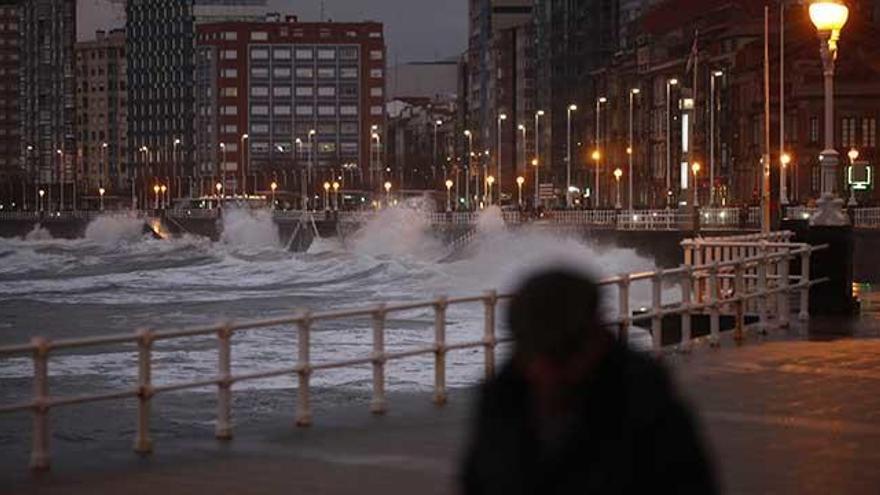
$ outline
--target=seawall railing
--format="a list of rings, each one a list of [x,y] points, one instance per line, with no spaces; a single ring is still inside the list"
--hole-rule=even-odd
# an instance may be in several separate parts
[[[153,451],[151,436],[152,399],[161,393],[215,387],[218,400],[215,437],[227,441],[233,434],[231,411],[233,387],[238,383],[291,375],[297,379],[296,425],[307,426],[313,422],[310,377],[328,370],[368,365],[372,366],[372,398],[369,408],[373,414],[383,414],[389,407],[386,394],[386,363],[418,356],[434,356],[433,402],[441,405],[447,401],[447,354],[466,349],[483,349],[485,378],[493,377],[496,367],[496,347],[509,340],[497,334],[496,319],[499,303],[512,298],[510,294],[489,291],[482,294],[463,297],[440,297],[421,301],[320,312],[304,310],[285,317],[251,321],[232,322],[179,330],[156,331],[145,328],[129,334],[54,340],[38,337],[25,344],[0,347],[0,359],[17,359],[29,355],[32,362],[33,397],[26,402],[0,405],[0,413],[31,413],[33,422],[30,467],[43,470],[50,467],[51,410],[78,404],[136,400],[134,451],[145,455]],[[808,318],[809,287],[820,280],[809,280],[809,258],[819,248],[790,242],[790,232],[773,234],[692,240],[684,244],[689,263],[675,269],[628,273],[603,279],[600,283],[605,290],[617,291],[617,316],[609,322],[622,341],[628,341],[631,326],[637,322],[650,322],[653,351],[663,352],[663,318],[680,317],[681,338],[675,349],[688,350],[698,340],[692,336],[692,319],[706,314],[710,321],[709,344],[720,345],[720,315],[735,315],[735,339],[743,338],[748,307],[759,307],[757,327],[761,330],[789,325],[788,298],[800,294],[800,318]],[[49,372],[52,355],[60,351],[101,348],[109,346],[135,346],[137,354],[137,385],[94,394],[73,395],[49,391]],[[218,352],[217,373],[165,384],[154,384],[152,377],[157,343],[199,336],[214,336]],[[296,356],[288,365],[239,374],[232,367],[233,336],[252,332],[275,331],[284,326],[297,328]],[[316,324],[349,320],[367,318],[371,319],[372,351],[356,358],[314,362],[310,340]],[[385,345],[388,316],[419,309],[433,310],[433,343],[391,352]],[[484,311],[480,338],[451,342],[447,337],[447,309],[463,305],[481,305]],[[650,287],[650,311],[633,313],[644,302],[633,299],[633,289],[641,283]],[[664,288],[679,286],[680,298],[664,298]],[[799,260],[802,273],[793,277],[786,267]],[[770,311],[771,301],[777,301],[777,311]]]

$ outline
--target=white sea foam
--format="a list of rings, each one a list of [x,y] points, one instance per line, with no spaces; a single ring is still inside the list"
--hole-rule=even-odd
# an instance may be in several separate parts
[[[472,240],[462,256],[450,262],[436,262],[447,249],[428,223],[425,203],[417,202],[383,210],[345,243],[337,239],[318,240],[307,253],[295,254],[284,250],[268,211],[224,210],[222,243],[186,238],[162,241],[136,236],[131,219],[95,221],[86,240],[72,241],[37,239],[0,242],[0,253],[7,253],[0,268],[0,301],[24,298],[43,303],[70,305],[65,318],[76,319],[82,307],[99,307],[120,332],[134,330],[117,306],[145,308],[162,304],[154,319],[138,323],[157,328],[218,321],[228,318],[251,318],[292,313],[297,307],[306,306],[318,311],[371,304],[376,302],[424,300],[440,295],[470,295],[490,289],[509,291],[526,275],[543,267],[562,265],[601,276],[652,268],[654,263],[626,249],[596,249],[579,239],[528,226],[509,229],[503,224],[499,208],[487,208],[480,216]],[[235,369],[238,374],[290,365],[297,338],[289,326],[237,334],[234,345]],[[216,372],[216,352],[212,342],[187,342],[157,349],[156,383],[166,383],[201,378]],[[339,324],[317,324],[313,340],[315,359],[324,361],[369,356],[371,346],[370,321],[350,321]],[[53,373],[64,376],[132,376],[132,355],[129,351],[86,356],[68,355],[52,360]],[[421,310],[391,316],[387,341],[388,348],[400,350],[431,343],[433,312]],[[481,336],[483,317],[482,304],[450,308],[447,332],[451,341],[472,340]],[[397,361],[389,369],[389,385],[394,388],[428,387],[432,381],[430,358]],[[470,384],[479,374],[482,353],[462,350],[449,356],[449,385]],[[316,373],[315,384],[359,386],[369,380],[369,369]],[[28,360],[0,360],[0,377],[26,376],[30,371]],[[240,384],[244,387],[285,387],[293,384],[289,378]],[[648,288],[633,287],[634,301],[651,301]],[[30,328],[4,329],[26,340]],[[615,311],[613,290],[608,311]]]

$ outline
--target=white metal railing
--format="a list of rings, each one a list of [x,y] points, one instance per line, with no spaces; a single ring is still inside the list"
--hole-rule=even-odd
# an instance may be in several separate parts
[[[556,224],[580,225],[615,226],[618,212],[615,210],[558,210],[549,212],[549,217],[552,222]]]
[[[880,229],[880,208],[873,207],[871,208],[858,208],[854,209],[854,216],[853,220],[855,228],[874,229]]]
[[[168,210],[164,213],[169,217],[175,219],[183,219],[187,218],[200,219],[215,219],[219,217],[219,210],[215,209],[200,209],[175,210]]]
[[[616,227],[621,230],[677,230],[690,225],[691,219],[691,215],[673,210],[636,210],[618,213]]]
[[[809,207],[800,205],[798,206],[790,206],[785,208],[785,216],[791,219],[803,220],[807,220],[816,212],[816,207]]]
[[[760,228],[760,218],[756,218],[753,212],[753,208],[746,209],[735,207],[704,207],[699,209],[700,219],[700,229],[707,230],[733,230],[743,228],[755,229]]]
[[[434,402],[442,405],[447,399],[446,358],[450,351],[479,348],[484,350],[484,371],[487,378],[494,375],[497,344],[509,341],[496,335],[496,314],[499,301],[509,299],[510,295],[489,291],[482,295],[454,298],[440,297],[432,300],[316,313],[303,311],[291,316],[170,331],[139,330],[133,334],[57,340],[35,337],[28,344],[0,347],[0,359],[30,354],[33,366],[33,399],[27,402],[0,406],[0,413],[30,411],[33,417],[31,468],[43,469],[49,468],[50,411],[54,408],[79,404],[131,399],[138,401],[134,451],[148,454],[153,450],[150,435],[151,401],[157,394],[208,387],[217,387],[218,404],[215,434],[218,439],[230,439],[232,435],[231,412],[232,387],[237,383],[283,376],[298,377],[296,424],[305,427],[312,422],[310,378],[314,373],[363,365],[372,365],[372,412],[379,415],[387,410],[386,385],[386,362],[426,355],[434,356]],[[618,290],[618,315],[611,323],[622,341],[627,341],[630,327],[636,321],[650,321],[653,348],[657,353],[663,349],[662,321],[665,316],[676,315],[681,317],[681,350],[688,350],[694,341],[691,330],[692,316],[708,313],[711,321],[710,343],[717,346],[720,336],[719,318],[722,312],[736,314],[735,337],[741,339],[746,326],[744,318],[747,305],[777,295],[781,297],[800,292],[800,315],[806,319],[810,284],[818,282],[809,280],[809,256],[817,248],[791,243],[786,249],[767,249],[774,238],[701,239],[701,245],[758,245],[760,252],[738,251],[742,257],[732,259],[714,258],[708,263],[684,265],[676,269],[625,274],[603,279],[600,286]],[[49,393],[49,358],[56,351],[134,344],[137,348],[137,386],[96,394],[57,396]],[[154,384],[152,378],[155,342],[189,338],[197,336],[215,336],[218,349],[217,374],[169,384]],[[297,334],[296,357],[287,366],[247,373],[234,373],[231,363],[233,335],[295,325]],[[321,322],[364,318],[372,320],[372,352],[359,358],[316,363],[312,360],[310,339],[314,325]],[[389,315],[419,309],[433,309],[433,344],[391,352],[385,346],[386,326]],[[470,341],[448,342],[446,334],[446,311],[451,305],[482,304],[484,314],[482,338]],[[651,311],[633,315],[631,308],[637,307],[631,296],[634,284],[648,284],[652,295]],[[785,326],[789,322],[787,312],[759,312],[759,329],[770,328],[770,314],[776,314],[776,325]],[[681,287],[681,302],[664,301],[662,287],[677,283]],[[791,277],[783,267],[799,257],[804,270],[799,277]],[[780,267],[775,276],[769,276],[771,267]]]
[[[41,212],[25,211],[10,211],[0,212],[0,220],[37,220],[92,219],[104,215],[102,212],[89,210],[67,211],[46,211]]]

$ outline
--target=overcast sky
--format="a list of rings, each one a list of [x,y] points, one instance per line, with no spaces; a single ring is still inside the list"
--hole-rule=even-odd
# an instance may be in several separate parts
[[[389,56],[389,64],[394,65],[396,60],[402,61],[445,59],[458,54],[465,49],[467,38],[467,0],[325,0],[325,18],[342,21],[376,20],[384,23]],[[124,26],[124,0],[79,0],[78,13],[78,39],[92,39],[95,29],[107,29]],[[319,20],[321,0],[270,0],[270,10],[295,14],[305,21]]]

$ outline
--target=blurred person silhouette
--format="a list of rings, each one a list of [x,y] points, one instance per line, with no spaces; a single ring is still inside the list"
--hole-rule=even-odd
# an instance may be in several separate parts
[[[691,413],[676,392],[667,372],[649,356],[631,350],[608,331],[599,315],[600,291],[593,279],[569,270],[555,269],[529,277],[516,292],[507,312],[508,322],[514,341],[513,355],[495,378],[484,384],[462,473],[463,492],[467,495],[485,494],[630,493],[717,494],[715,471]]]

